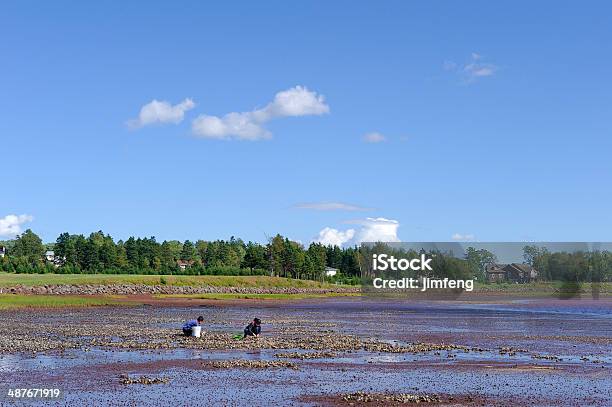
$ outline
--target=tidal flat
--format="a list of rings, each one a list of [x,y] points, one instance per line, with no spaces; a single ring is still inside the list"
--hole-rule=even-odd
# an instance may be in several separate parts
[[[153,304],[124,307],[103,306],[65,309],[26,309],[0,310],[0,381],[3,393],[7,388],[60,388],[64,394],[61,400],[27,403],[45,405],[269,405],[338,406],[347,405],[400,405],[420,403],[439,405],[612,405],[612,299],[525,299],[449,301],[384,300],[360,297],[339,297],[281,301],[270,300],[181,302],[156,300]],[[180,335],[181,323],[198,315],[205,316],[204,333],[200,339]],[[257,339],[241,340],[233,339],[254,316],[263,319],[263,336]]]

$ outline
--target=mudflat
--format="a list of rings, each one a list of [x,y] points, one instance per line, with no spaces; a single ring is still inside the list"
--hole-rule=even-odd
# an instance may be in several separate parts
[[[538,299],[534,298],[442,301],[425,301],[352,297],[336,297],[284,301],[255,299],[230,301],[157,298],[143,305],[124,307],[99,306],[91,308],[0,310],[0,381],[3,393],[8,388],[60,388],[64,397],[48,404],[71,405],[97,404],[118,405],[209,405],[399,405],[417,403],[444,405],[612,405],[612,299]],[[180,335],[181,323],[198,315],[205,316],[204,334],[200,339]],[[260,339],[238,340],[233,338],[254,316],[263,319],[263,335]]]

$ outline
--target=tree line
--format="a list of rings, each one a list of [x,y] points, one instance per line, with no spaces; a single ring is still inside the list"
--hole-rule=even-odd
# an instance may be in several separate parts
[[[19,273],[72,273],[145,274],[230,275],[265,275],[322,281],[325,277],[325,267],[335,267],[341,272],[337,279],[358,279],[360,273],[357,248],[342,248],[313,243],[306,247],[278,234],[266,244],[248,242],[232,237],[228,240],[206,241],[202,240],[181,242],[177,240],[159,242],[154,238],[134,238],[115,241],[111,236],[100,231],[92,233],[88,236],[65,233],[60,234],[54,243],[44,244],[39,236],[29,229],[13,240],[0,242],[9,251],[1,263],[1,271]],[[54,260],[48,260],[44,257],[46,250],[54,250]]]
[[[606,250],[584,251],[565,252],[567,251],[551,252],[545,247],[541,247],[533,245],[528,245],[523,248],[523,256],[526,262],[533,266],[540,274],[540,278],[544,280],[569,281],[582,282],[599,282],[610,281],[612,278],[612,253]]]
[[[264,275],[321,281],[325,279],[325,267],[332,267],[340,272],[330,280],[344,283],[359,284],[361,277],[372,277],[371,262],[373,253],[386,253],[397,258],[414,258],[425,252],[405,249],[380,243],[368,246],[342,248],[313,242],[306,247],[278,234],[265,244],[254,242],[245,243],[242,239],[182,241],[174,240],[159,242],[154,238],[134,238],[115,241],[111,236],[100,231],[92,233],[88,236],[65,233],[60,234],[54,243],[44,244],[39,236],[29,229],[12,240],[0,242],[0,246],[7,247],[7,255],[0,259],[0,271],[14,273],[49,273],[168,274],[205,275]],[[577,281],[609,281],[612,277],[612,252],[601,251],[551,252],[544,247],[529,245],[523,248],[524,260],[538,271],[540,280]],[[486,282],[486,266],[498,262],[495,254],[487,250],[468,247],[461,257],[451,253],[427,252],[428,256],[433,257],[431,274],[423,273],[417,277],[444,277],[460,279],[475,278],[482,282]],[[46,259],[44,255],[46,250],[54,250],[53,260]]]

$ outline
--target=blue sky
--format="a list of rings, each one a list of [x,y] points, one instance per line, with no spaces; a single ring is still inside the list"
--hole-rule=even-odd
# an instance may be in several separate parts
[[[48,3],[23,1],[0,5],[0,168],[3,174],[0,198],[0,240],[29,227],[51,242],[62,232],[87,233],[101,229],[117,238],[155,235],[158,239],[239,238],[260,241],[277,232],[305,243],[318,238],[347,244],[374,237],[412,241],[446,241],[454,238],[487,241],[611,241],[612,119],[612,26],[608,23],[612,8],[608,2],[492,2],[324,1],[215,4],[211,2],[59,2]],[[230,112],[247,113],[237,117],[255,122],[255,140],[246,140],[225,130],[212,137],[192,128],[194,120],[205,115],[219,121]],[[296,114],[282,113],[274,95],[302,86],[312,100]],[[152,100],[169,103],[144,126],[128,126]],[[190,99],[196,105],[180,114],[170,107]],[[254,119],[257,110],[265,112],[265,119]]]

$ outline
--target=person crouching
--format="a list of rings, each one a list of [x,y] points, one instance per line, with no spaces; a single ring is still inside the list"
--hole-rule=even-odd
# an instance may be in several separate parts
[[[192,329],[194,326],[198,326],[202,324],[204,320],[203,316],[198,316],[197,320],[192,320],[188,321],[183,324],[182,328],[184,335],[189,336],[193,335],[192,334]]]
[[[243,339],[247,338],[248,337],[257,337],[260,335],[261,331],[261,322],[259,318],[254,318],[252,322],[251,322],[245,327],[244,331],[244,335]]]

